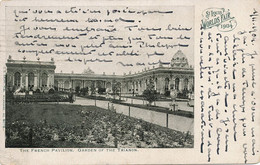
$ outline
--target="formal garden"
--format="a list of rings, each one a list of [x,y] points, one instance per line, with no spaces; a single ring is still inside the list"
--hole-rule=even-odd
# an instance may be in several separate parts
[[[182,132],[163,127],[130,117],[107,110],[93,106],[68,105],[60,104],[38,104],[33,103],[29,104],[22,104],[6,105],[6,147],[58,147],[69,148],[73,147],[96,148],[100,147],[143,148],[191,148],[194,144],[194,136],[187,132]]]
[[[177,102],[175,102],[172,108],[161,106],[152,105],[152,103],[159,101],[167,101],[171,102],[173,99],[178,101],[187,102],[187,106],[193,107],[194,105],[193,101],[194,102],[191,98],[190,100],[189,94],[191,94],[191,91],[185,90],[181,91],[175,91],[175,96],[170,96],[170,91],[166,91],[165,94],[160,94],[156,91],[154,87],[154,83],[152,81],[147,85],[147,89],[143,91],[144,92],[140,95],[130,96],[123,96],[120,92],[119,87],[115,86],[113,87],[111,92],[107,94],[105,88],[98,88],[98,90],[93,90],[94,88],[90,89],[86,88],[76,88],[75,93],[77,96],[82,97],[89,99],[96,100],[110,101],[110,102],[127,106],[140,108],[143,109],[160,112],[191,118],[194,118],[194,113],[189,111],[186,111],[186,109],[177,109]],[[129,103],[125,102],[125,99],[134,99],[143,101],[143,104]]]

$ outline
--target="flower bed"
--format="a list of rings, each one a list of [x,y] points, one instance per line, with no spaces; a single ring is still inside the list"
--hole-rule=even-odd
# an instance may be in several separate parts
[[[33,105],[21,105],[19,110],[7,105],[6,131],[6,147],[86,147],[97,147],[146,148],[174,148],[193,147],[193,136],[188,133],[185,133],[173,130],[143,121],[143,120],[133,118],[112,112],[112,111],[90,106],[85,106],[63,105],[38,105],[33,109]],[[19,111],[18,115],[15,111]],[[31,110],[33,114],[29,114]]]
[[[8,96],[7,98],[7,102],[69,102],[70,100],[68,96],[68,94],[60,94],[56,93],[54,94],[42,93],[38,93],[40,94],[35,94],[31,95],[27,94],[25,95],[18,95]]]

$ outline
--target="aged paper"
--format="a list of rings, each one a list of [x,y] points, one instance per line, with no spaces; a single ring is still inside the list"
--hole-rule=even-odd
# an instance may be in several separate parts
[[[260,124],[259,101],[259,14],[260,10],[259,1],[184,1],[82,1],[78,2],[64,1],[1,1],[1,29],[0,33],[1,63],[1,105],[0,164],[6,164],[208,164],[238,164],[258,163],[260,159],[259,128]]]

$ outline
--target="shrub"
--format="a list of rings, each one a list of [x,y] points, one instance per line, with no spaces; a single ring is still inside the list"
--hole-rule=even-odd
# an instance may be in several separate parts
[[[55,92],[53,88],[49,89],[48,93],[50,94],[54,94],[54,92]]]
[[[80,86],[77,86],[75,89],[75,91],[78,95],[80,91]]]
[[[84,97],[88,92],[88,87],[84,87],[86,88],[82,88],[80,91]]]
[[[157,92],[155,90],[151,89],[146,89],[145,91],[144,89],[143,95],[144,99],[148,101],[149,103],[149,105],[152,105],[150,104],[158,99]]]
[[[171,96],[170,95],[170,91],[165,91],[165,94],[163,94],[167,97]]]
[[[98,88],[98,93],[101,94],[105,93],[106,92],[106,88]]]
[[[40,89],[36,89],[35,93],[41,93]]]
[[[150,106],[152,102],[156,101],[158,99],[158,95],[156,90],[154,88],[154,84],[152,80],[151,79],[149,84],[147,84],[147,89],[145,89],[142,95],[143,95],[144,99],[148,101],[149,102],[149,106]]]

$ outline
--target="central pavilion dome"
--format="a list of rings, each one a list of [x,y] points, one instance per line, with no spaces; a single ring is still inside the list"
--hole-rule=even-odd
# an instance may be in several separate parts
[[[189,65],[187,57],[185,56],[181,50],[178,50],[174,55],[171,61],[171,67],[178,67],[185,68],[189,68]]]

